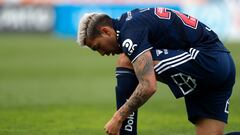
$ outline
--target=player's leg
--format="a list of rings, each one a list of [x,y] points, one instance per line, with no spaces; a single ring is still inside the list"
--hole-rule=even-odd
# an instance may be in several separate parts
[[[137,86],[138,84],[138,80],[136,77],[130,61],[124,54],[121,54],[117,62],[116,74],[117,82],[116,91],[117,105],[117,109],[119,109],[126,101],[131,95]],[[137,111],[135,111],[123,122],[122,127],[120,130],[120,135],[137,135]]]
[[[193,123],[195,125],[196,129],[196,134],[199,135],[223,135],[224,133],[224,128],[226,124],[228,119],[229,107],[230,102],[229,101],[232,92],[231,88],[227,89],[217,89],[213,91],[208,90],[206,91],[201,91],[185,96],[185,102],[189,121]]]
[[[232,93],[232,89],[235,81],[235,67],[230,54],[226,53],[213,53],[208,55],[216,56],[216,58],[219,58],[215,63],[210,61],[212,64],[206,64],[212,68],[211,66],[219,67],[215,69],[215,73],[211,75],[215,81],[213,81],[214,85],[207,86],[210,88],[203,89],[191,95],[187,95],[185,98],[189,119],[193,123],[195,123],[196,129],[196,135],[203,135],[207,134],[212,135],[224,135],[224,128],[228,120],[229,109],[230,99]],[[208,63],[204,61],[209,61],[204,55],[199,54],[201,59],[203,63]]]
[[[224,122],[212,119],[204,118],[199,120],[198,120],[195,125],[196,125],[196,135],[223,135],[224,131],[224,128],[226,124]]]
[[[160,61],[155,67],[155,72],[156,70],[158,80],[159,80],[165,83],[169,86],[176,97],[185,96],[185,101],[188,115],[188,119],[196,126],[196,134],[201,135],[222,135],[223,133],[225,124],[227,123],[228,115],[229,98],[230,98],[232,92],[232,88],[235,81],[235,67],[230,55],[231,54],[219,52],[206,52],[206,53],[196,50],[186,52],[183,50],[168,50],[164,49],[162,50],[152,50],[152,55],[154,60],[158,60]]]

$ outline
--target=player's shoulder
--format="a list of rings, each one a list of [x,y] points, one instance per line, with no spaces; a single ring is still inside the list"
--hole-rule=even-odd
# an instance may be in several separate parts
[[[150,16],[153,12],[148,12],[152,8],[141,9],[137,8],[137,9],[132,10],[123,14],[121,18],[124,19],[124,24],[123,22],[122,29],[120,30],[125,31],[127,31],[135,29],[135,30],[144,28],[145,26],[146,28],[148,23],[147,22],[151,19],[146,16]],[[144,14],[142,13],[145,12]]]
[[[122,14],[121,18],[125,19],[126,22],[132,22],[136,20],[141,19],[147,16],[152,16],[150,15],[154,14],[154,8],[147,8],[139,9],[141,8],[138,8],[134,9],[123,14]]]

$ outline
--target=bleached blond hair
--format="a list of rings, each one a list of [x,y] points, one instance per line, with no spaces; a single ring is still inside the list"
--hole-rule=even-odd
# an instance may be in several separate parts
[[[86,46],[85,40],[87,39],[85,38],[94,38],[100,35],[101,33],[98,29],[99,26],[112,26],[111,18],[107,15],[102,13],[85,13],[82,17],[79,22],[78,28],[77,43],[81,46]]]

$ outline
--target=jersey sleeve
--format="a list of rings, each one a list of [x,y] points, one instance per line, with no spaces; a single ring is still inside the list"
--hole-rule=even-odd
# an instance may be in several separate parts
[[[138,28],[130,28],[122,33],[121,31],[122,37],[122,44],[121,42],[122,51],[128,56],[132,63],[142,54],[147,51],[151,49],[152,49],[152,47],[148,41],[148,31],[145,27],[144,29]]]

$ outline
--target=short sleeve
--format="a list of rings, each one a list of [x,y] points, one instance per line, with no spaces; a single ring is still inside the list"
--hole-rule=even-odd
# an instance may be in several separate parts
[[[152,47],[149,42],[148,39],[148,31],[145,27],[144,29],[139,28],[141,29],[134,28],[136,29],[129,29],[125,31],[121,32],[121,43],[122,51],[128,56],[132,63],[142,54],[147,51],[151,49],[152,49]]]

